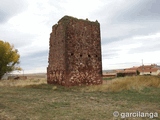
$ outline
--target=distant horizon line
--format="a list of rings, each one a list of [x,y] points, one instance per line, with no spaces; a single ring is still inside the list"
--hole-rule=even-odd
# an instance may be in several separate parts
[[[47,74],[47,72],[31,72],[33,73],[30,72],[26,73],[28,72],[24,73],[6,73],[9,74],[17,75],[21,75],[25,74],[23,75],[28,74]],[[136,67],[143,66],[141,65],[137,66],[139,65],[135,66],[122,68],[118,68],[108,69],[102,69],[102,71],[106,71],[115,70],[120,70],[128,68]],[[156,64],[154,65],[160,66],[160,65],[154,63],[154,64],[144,64],[147,65],[152,65]],[[15,72],[14,70],[13,72]]]

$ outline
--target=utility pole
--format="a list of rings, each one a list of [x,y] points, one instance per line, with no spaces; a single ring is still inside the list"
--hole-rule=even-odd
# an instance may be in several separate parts
[[[143,58],[142,61],[142,76],[144,73],[144,69]]]

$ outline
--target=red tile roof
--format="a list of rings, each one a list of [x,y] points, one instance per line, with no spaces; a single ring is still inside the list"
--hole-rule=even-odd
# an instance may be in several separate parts
[[[124,70],[136,70],[140,67],[133,67],[131,68],[127,68]]]
[[[136,70],[124,70],[124,73],[136,73]]]
[[[138,68],[138,71],[141,72],[156,72],[160,69],[156,68],[146,67],[145,67]]]
[[[139,72],[148,72],[152,73],[153,72],[158,72],[156,71],[160,70],[160,67],[155,64],[153,64],[149,65],[137,66],[135,66],[130,68],[122,69],[118,69],[114,71],[117,73],[137,73],[137,69]]]
[[[150,65],[145,65],[137,67],[127,68],[124,70],[136,70],[137,71],[138,70],[140,72],[157,72],[157,70],[160,70],[160,68],[158,68],[156,64],[152,64]]]

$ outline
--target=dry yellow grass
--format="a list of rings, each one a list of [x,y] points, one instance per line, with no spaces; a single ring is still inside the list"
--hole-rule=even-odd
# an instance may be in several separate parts
[[[125,90],[134,90],[138,91],[142,90],[146,87],[153,87],[160,88],[160,78],[156,76],[134,76],[132,77],[127,77],[117,78],[113,80],[111,80],[108,84],[104,84],[97,86],[92,86],[86,87],[83,89],[81,90],[86,91],[101,91],[105,92],[103,91],[110,92],[119,92]]]
[[[46,79],[31,78],[28,80],[12,80],[0,81],[0,119],[5,120],[22,120],[20,119],[26,120],[30,119],[47,120],[60,120],[65,118],[65,120],[111,120],[115,119],[118,120],[122,118],[120,116],[116,118],[112,115],[114,111],[119,111],[120,113],[141,111],[142,112],[157,112],[160,116],[159,102],[160,100],[160,78],[152,76],[138,76],[134,77],[117,78],[113,80],[106,81],[103,85],[95,86],[68,87],[66,87],[51,85],[46,84]],[[138,90],[144,89],[140,92],[134,91],[126,91],[131,89]],[[129,120],[133,118],[131,118],[124,118]],[[160,119],[156,117],[154,120]],[[107,92],[109,91],[116,91],[114,92]],[[141,120],[140,117],[136,119]],[[150,119],[148,118],[142,118],[142,119]],[[144,88],[148,86],[150,88]],[[121,92],[115,92],[117,91],[123,91]],[[159,88],[154,88],[158,86]]]
[[[22,87],[30,85],[36,85],[43,84],[47,84],[47,80],[44,78],[40,78],[42,79],[34,79],[20,80],[4,80],[0,81],[0,86],[5,86],[8,87],[6,86],[18,87]]]
[[[160,87],[160,78],[153,76],[136,76],[132,77],[129,77],[121,78],[113,80],[111,86],[109,86],[109,90],[114,91],[130,90],[139,90],[137,91],[141,90],[146,87]]]
[[[131,77],[124,77],[118,78],[111,80],[108,81],[108,82],[101,85],[92,86],[88,86],[80,88],[82,92],[83,91],[95,91],[112,92],[119,92],[125,90],[131,90],[140,91],[144,89],[146,87],[153,87],[160,88],[160,77],[154,76],[135,76]],[[37,79],[39,78],[34,79],[36,78],[32,79],[22,80],[4,80],[0,81],[0,86],[9,86],[22,87],[30,85],[34,85],[47,84],[47,80],[45,78]]]

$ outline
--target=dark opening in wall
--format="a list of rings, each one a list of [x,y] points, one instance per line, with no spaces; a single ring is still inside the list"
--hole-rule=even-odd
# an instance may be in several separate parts
[[[92,55],[88,55],[89,59],[91,56]]]
[[[97,54],[96,57],[98,57]]]
[[[73,54],[75,53],[71,53],[71,56],[75,55]]]
[[[80,57],[82,57],[82,54],[80,54]]]

